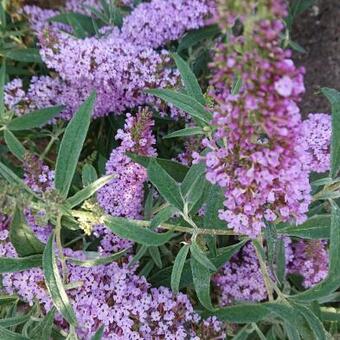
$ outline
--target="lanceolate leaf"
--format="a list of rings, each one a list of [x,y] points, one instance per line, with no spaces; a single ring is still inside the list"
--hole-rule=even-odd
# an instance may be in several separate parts
[[[96,332],[92,338],[91,340],[101,340],[104,332],[104,326],[101,326]]]
[[[180,292],[179,291],[179,287],[181,279],[183,269],[189,250],[189,245],[186,244],[181,248],[176,257],[173,268],[171,274],[171,289],[176,293]]]
[[[54,320],[56,310],[53,306],[53,308],[49,310],[49,311],[40,323],[35,327],[30,335],[31,338],[35,340],[44,339],[50,339],[52,331]]]
[[[44,244],[40,241],[37,238],[31,229],[27,226],[25,222],[25,218],[22,212],[18,209],[16,209],[10,227],[10,238],[11,242],[15,248],[19,256],[24,256],[22,257],[38,254],[42,254],[44,250]]]
[[[20,178],[10,169],[4,164],[0,162],[0,176],[2,177],[11,184],[12,184],[15,186],[19,186],[29,193],[34,196],[38,199],[40,199],[40,197],[35,194],[24,182],[21,178]]]
[[[183,206],[183,200],[181,194],[179,185],[155,160],[151,160],[148,169],[148,177],[151,182],[157,189],[164,199],[169,203],[180,210],[182,210]]]
[[[24,257],[22,258],[0,257],[0,273],[14,272],[18,272],[29,269],[35,267],[40,267],[42,263],[42,256],[40,255],[33,255],[31,256]]]
[[[150,246],[159,246],[167,242],[172,238],[174,234],[169,232],[163,233],[157,233],[150,230],[146,228],[142,227],[136,223],[125,220],[127,219],[116,217],[106,216],[103,221],[106,226],[114,233],[122,237],[127,239],[132,240],[143,245]]]
[[[23,49],[12,49],[6,52],[5,55],[8,59],[10,59],[21,62],[34,63],[42,63],[42,60],[38,49],[34,48],[27,48]]]
[[[93,92],[88,99],[83,103],[66,128],[60,147],[56,163],[55,182],[55,186],[59,191],[61,195],[65,198],[67,197],[76,168],[83,144],[85,140],[90,123],[91,116],[96,96]]]
[[[2,118],[5,112],[4,97],[4,89],[6,73],[6,65],[4,61],[3,60],[2,65],[0,71],[0,118]],[[2,6],[1,7],[2,9]]]
[[[11,331],[1,326],[0,327],[0,339],[5,340],[31,340],[26,337],[22,336],[22,335]]]
[[[69,300],[64,287],[60,276],[53,245],[54,238],[54,234],[52,234],[49,239],[45,248],[43,256],[43,270],[45,278],[45,282],[50,295],[55,306],[69,324],[76,325],[77,322],[76,317]]]
[[[327,98],[330,102],[332,107],[332,131],[331,154],[331,173],[332,179],[336,177],[340,169],[340,93],[334,89],[326,88],[322,88],[322,92]]]
[[[105,265],[117,260],[122,257],[126,253],[128,249],[124,249],[112,255],[105,257],[99,257],[91,259],[85,260],[81,260],[73,258],[68,258],[69,261],[79,266],[86,267],[91,267],[101,265]]]
[[[26,130],[34,128],[40,127],[47,123],[58,115],[62,111],[63,107],[61,106],[52,107],[46,108],[28,113],[24,115],[13,119],[7,126],[8,129],[13,131]]]
[[[25,152],[25,148],[12,132],[6,129],[4,132],[4,137],[6,144],[11,152],[20,160],[22,161],[24,160]]]
[[[217,269],[214,264],[210,261],[203,251],[201,251],[199,247],[195,241],[193,241],[190,247],[190,250],[192,257],[204,267],[209,270],[213,271],[217,271]]]
[[[141,156],[131,153],[128,152],[127,155],[135,162],[141,165],[146,168],[148,167],[150,162],[153,160],[157,160],[157,163],[162,166],[163,169],[167,171],[168,174],[178,182],[182,182],[187,173],[189,169],[189,168],[175,161],[170,160],[166,159],[157,158]]]
[[[327,339],[326,332],[321,322],[317,317],[309,308],[305,306],[300,304],[294,303],[293,305],[295,309],[301,313],[307,322],[315,336],[315,339],[321,340],[325,340]]]
[[[187,137],[197,135],[204,135],[204,132],[202,128],[198,127],[189,127],[187,128],[173,132],[163,137],[163,139],[167,139],[181,137]]]
[[[98,178],[96,170],[93,166],[89,164],[85,164],[82,170],[82,179],[83,187],[86,187],[90,184],[96,181]]]
[[[239,251],[241,247],[245,244],[246,241],[242,241],[237,244],[227,247],[219,250],[219,255],[213,258],[209,258],[213,264],[217,267],[217,270],[223,266],[233,255]],[[170,286],[170,282],[169,278],[171,274],[173,267],[168,267],[159,271],[149,279],[154,284],[158,286]],[[182,272],[180,284],[179,288],[181,289],[189,285],[193,282],[190,264],[190,260],[187,260],[184,265]]]
[[[29,314],[25,314],[27,315],[16,316],[9,318],[1,319],[0,322],[0,326],[6,328],[18,325],[26,322],[30,319],[30,315]]]
[[[163,223],[169,220],[177,210],[177,209],[171,206],[167,206],[169,207],[166,207],[160,211],[159,212],[153,219],[150,224],[150,228],[151,230],[154,229],[159,226]]]
[[[297,226],[291,226],[280,228],[277,230],[279,234],[290,236],[299,237],[306,239],[329,239],[330,235],[331,215],[315,215],[301,225]]]
[[[186,91],[188,95],[196,99],[200,104],[204,105],[207,103],[206,102],[199,84],[196,77],[190,68],[190,66],[177,54],[173,54],[173,57],[176,63],[177,68],[180,72],[182,80],[185,86]]]
[[[203,306],[209,310],[214,310],[211,300],[210,291],[210,284],[211,272],[204,266],[193,257],[190,261],[191,263],[191,268],[194,286],[197,296],[200,302]]]
[[[114,177],[114,175],[109,175],[100,178],[83,189],[79,191],[73,196],[67,199],[66,202],[70,208],[72,208],[78,205],[84,201],[89,198],[97,191],[112,180]]]
[[[195,120],[198,123],[206,125],[209,123],[212,118],[212,114],[206,110],[204,106],[193,98],[185,94],[166,89],[155,89],[151,90],[148,90],[147,93],[154,95],[172,104],[178,108],[190,114]]]

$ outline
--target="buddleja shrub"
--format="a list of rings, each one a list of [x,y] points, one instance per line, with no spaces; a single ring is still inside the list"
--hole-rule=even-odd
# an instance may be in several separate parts
[[[34,47],[22,48],[27,27],[1,9],[2,63],[0,78],[1,184],[0,245],[2,284],[0,300],[0,339],[223,339],[229,337],[237,339],[326,339],[336,335],[339,317],[336,309],[340,284],[340,210],[339,205],[340,135],[340,93],[327,87],[321,90],[331,103],[332,115],[314,114],[302,122],[297,105],[304,91],[303,70],[295,67],[286,46],[301,51],[302,47],[290,40],[293,19],[311,5],[313,1],[295,1],[287,12],[285,1],[202,1],[154,0],[150,2],[66,2],[66,12],[28,7],[23,8],[39,40],[41,59]],[[21,79],[12,79],[12,75],[21,76],[27,84],[32,71],[37,75],[25,90]],[[54,72],[47,76],[41,60]],[[118,114],[126,113],[125,124]]]

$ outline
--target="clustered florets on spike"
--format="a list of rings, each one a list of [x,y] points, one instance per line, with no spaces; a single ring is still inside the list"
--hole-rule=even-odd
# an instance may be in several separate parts
[[[225,192],[225,210],[220,212],[220,218],[226,221],[236,232],[256,237],[265,226],[265,222],[295,220],[299,223],[304,222],[310,199],[310,188],[308,180],[308,171],[302,167],[308,154],[299,140],[301,133],[301,118],[297,105],[304,91],[303,78],[303,69],[297,69],[290,57],[290,52],[280,49],[280,34],[283,26],[280,20],[285,12],[281,1],[276,0],[260,5],[269,13],[267,18],[251,22],[243,21],[245,31],[248,36],[231,37],[227,45],[219,44],[211,67],[213,74],[211,84],[213,88],[211,94],[216,102],[213,124],[218,128],[213,140],[205,140],[203,145],[211,148],[210,152],[206,155],[207,179],[221,186]],[[242,84],[239,93],[233,95],[231,91],[236,77],[240,78]],[[230,18],[238,17],[242,22],[243,18],[238,11],[234,13],[231,1],[228,14]],[[250,34],[246,29],[251,24]],[[238,52],[243,49],[243,53]]]
[[[140,110],[135,117],[128,114],[123,131],[119,129],[115,138],[121,140],[121,145],[112,151],[110,158],[106,165],[106,174],[112,174],[115,176],[113,180],[98,191],[97,196],[98,204],[108,213],[115,216],[134,218],[140,217],[144,195],[144,183],[147,179],[147,174],[145,168],[131,160],[125,153],[132,152],[144,156],[152,156],[156,155],[156,151],[153,145],[156,143],[155,138],[152,133],[153,122],[152,117],[150,112],[146,110]]]

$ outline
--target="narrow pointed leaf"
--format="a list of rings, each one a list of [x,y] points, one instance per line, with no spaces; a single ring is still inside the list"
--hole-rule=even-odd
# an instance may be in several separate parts
[[[89,198],[101,188],[108,183],[114,178],[114,175],[109,175],[100,178],[83,189],[79,191],[73,196],[67,199],[66,202],[70,208],[72,208],[78,205],[84,201]]]
[[[187,95],[172,90],[164,89],[153,89],[145,91],[150,94],[154,95],[172,104],[178,108],[191,115],[195,120],[198,123],[206,125],[210,122],[212,118],[212,114],[206,110],[204,106],[193,98]]]
[[[17,316],[13,317],[4,319],[0,319],[0,326],[6,328],[14,326],[19,325],[26,322],[30,319],[30,315],[29,314],[25,314],[27,315]]]
[[[163,198],[169,203],[180,210],[182,210],[183,206],[183,200],[181,194],[179,185],[155,160],[151,160],[148,169],[148,177],[151,182],[157,189]]]
[[[143,245],[148,246],[159,246],[167,242],[172,238],[174,234],[169,232],[163,233],[157,233],[150,230],[146,228],[142,227],[136,223],[128,221],[123,218],[108,216],[106,216],[103,221],[105,225],[115,233],[120,236],[127,239],[132,240]]]
[[[4,90],[6,74],[6,66],[4,61],[3,60],[2,65],[0,71],[0,118],[2,118],[3,117],[5,112],[4,97]],[[2,8],[2,5],[1,6]]]
[[[184,84],[187,94],[192,97],[196,99],[200,104],[204,105],[207,103],[206,102],[199,84],[197,79],[193,72],[190,68],[189,64],[182,59],[178,54],[175,53],[172,55],[175,61],[177,67],[180,72],[182,80]]]
[[[55,182],[55,186],[63,197],[66,198],[68,194],[78,161],[87,133],[90,124],[91,116],[96,96],[93,92],[86,101],[81,106],[67,126],[60,147],[56,163]]]
[[[16,209],[10,226],[10,232],[9,234],[11,242],[16,250],[19,256],[25,257],[26,256],[34,255],[38,254],[42,254],[44,250],[44,244],[40,241],[37,238],[31,229],[26,225],[25,218],[22,212],[18,209]]]
[[[21,62],[34,63],[42,63],[42,60],[38,49],[36,48],[22,48],[18,49],[12,49],[6,52],[5,51],[5,56],[9,59]]]
[[[336,177],[340,169],[340,93],[334,89],[326,88],[322,88],[322,92],[327,98],[331,104],[332,110],[332,131],[331,154],[331,177],[334,178]]]
[[[23,161],[24,160],[25,152],[25,148],[12,132],[6,129],[4,132],[4,137],[6,144],[13,155],[14,154],[19,160]]]
[[[104,332],[104,325],[100,327],[96,332],[91,339],[92,340],[101,340],[103,336]]]
[[[23,271],[34,267],[40,267],[42,264],[42,256],[40,255],[33,255],[31,256],[14,258],[6,257],[0,257],[0,273],[17,272]]]
[[[192,257],[204,267],[214,272],[218,270],[217,269],[215,265],[210,261],[203,251],[202,252],[195,241],[191,243],[190,250]]]
[[[91,267],[100,265],[104,265],[112,263],[112,262],[117,260],[127,253],[128,249],[124,249],[112,255],[105,257],[99,257],[91,259],[85,260],[81,260],[73,258],[68,258],[68,262],[69,261],[79,266],[86,267]]]
[[[158,247],[152,246],[148,248],[149,253],[152,259],[156,265],[159,269],[162,269],[163,265],[160,252]]]
[[[35,327],[30,335],[30,337],[34,340],[46,339],[50,339],[51,337],[54,320],[56,310],[53,306],[53,308],[49,310],[49,311],[43,319],[39,324],[39,325]]]
[[[162,224],[163,223],[169,220],[174,214],[177,210],[177,209],[171,206],[168,206],[161,210],[152,220],[150,224],[150,229],[152,230],[156,228]]]
[[[69,300],[62,282],[57,264],[56,258],[53,247],[54,234],[52,234],[49,239],[45,248],[43,256],[43,269],[45,280],[46,285],[53,302],[58,311],[62,314],[66,321],[72,325],[76,325],[77,322],[76,317]]]
[[[210,284],[211,272],[204,266],[193,257],[190,261],[193,280],[195,290],[198,298],[201,304],[210,311],[214,310],[211,300],[210,291]]]
[[[198,127],[190,127],[188,128],[187,128],[173,132],[163,137],[163,139],[167,139],[181,137],[187,137],[197,135],[204,135],[204,132],[202,128]]]
[[[171,276],[171,289],[176,293],[180,292],[179,291],[179,287],[183,270],[184,265],[189,251],[189,245],[185,244],[180,250],[177,255],[172,269]]]
[[[0,339],[3,340],[30,340],[30,339],[17,333],[11,331],[1,326],[0,327]]]
[[[83,187],[85,187],[96,181],[98,178],[96,170],[93,166],[89,164],[85,164],[82,170],[82,179]]]
[[[34,128],[40,127],[46,124],[58,115],[62,111],[63,107],[61,106],[52,107],[46,108],[28,113],[24,115],[13,119],[7,126],[8,129],[12,131],[26,130]]]

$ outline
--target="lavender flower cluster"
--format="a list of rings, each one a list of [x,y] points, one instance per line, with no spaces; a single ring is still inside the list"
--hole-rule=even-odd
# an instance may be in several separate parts
[[[142,212],[144,196],[144,183],[147,179],[147,173],[144,167],[132,161],[126,154],[126,152],[132,152],[144,156],[155,156],[156,152],[154,145],[156,141],[152,133],[152,128],[154,124],[151,112],[145,109],[140,109],[135,117],[128,114],[125,123],[124,130],[118,130],[116,139],[122,141],[120,146],[112,151],[110,158],[106,165],[106,175],[114,175],[114,179],[97,192],[97,199],[99,204],[109,215],[116,216],[134,218],[140,217]]]
[[[66,280],[70,283],[80,283],[79,287],[68,290],[68,294],[77,317],[78,323],[77,334],[83,339],[90,339],[101,325],[105,325],[104,339],[182,339],[186,338],[197,339],[211,338],[222,339],[226,336],[224,325],[214,317],[204,320],[194,311],[191,303],[185,294],[174,294],[166,287],[152,288],[143,277],[138,276],[135,272],[136,267],[132,268],[123,260],[120,264],[114,262],[108,265],[101,265],[88,268],[73,264],[70,259],[67,263],[68,275]],[[22,300],[31,305],[38,301],[46,312],[51,309],[53,305],[46,288],[43,273],[40,267],[20,272],[4,274],[3,279],[3,291],[9,294],[17,294]],[[0,256],[17,257],[16,251],[8,239],[8,220],[5,216],[1,216],[0,233]],[[81,251],[74,251],[65,247],[64,252],[67,257],[85,261],[85,254]],[[59,314],[55,317],[55,323],[66,330],[68,326]],[[37,237],[42,230],[36,230]]]
[[[170,57],[168,51],[161,48],[168,42],[179,38],[188,30],[204,26],[207,19],[214,11],[214,2],[209,0],[184,1],[180,0],[154,0],[149,3],[143,3],[136,7],[124,20],[122,28],[102,27],[100,36],[89,37],[84,39],[78,39],[70,34],[70,27],[58,23],[47,21],[59,12],[52,10],[43,10],[34,6],[26,6],[24,10],[31,20],[33,28],[37,33],[41,48],[40,52],[43,60],[50,69],[57,72],[57,77],[46,77],[34,78],[27,93],[23,96],[23,91],[17,79],[6,87],[6,103],[8,108],[18,113],[26,112],[30,109],[37,109],[57,104],[66,106],[61,115],[63,119],[69,119],[79,105],[89,94],[94,89],[98,94],[93,116],[98,117],[106,115],[111,112],[118,114],[126,110],[140,105],[149,104],[157,105],[161,108],[160,101],[142,91],[147,88],[158,88],[173,87],[179,84],[179,72],[167,66],[170,62]],[[86,13],[86,5],[97,7],[100,1],[91,1],[84,3],[77,1],[69,1],[65,8]],[[179,115],[178,109],[170,109],[170,113],[174,117]],[[10,90],[15,86],[20,89],[18,96]]]
[[[300,139],[302,122],[297,104],[300,100],[304,91],[303,78],[304,69],[297,69],[291,59],[291,53],[280,48],[280,35],[283,25],[280,20],[287,14],[283,0],[274,0],[258,6],[264,6],[262,13],[270,13],[267,17],[256,19],[251,23],[243,22],[243,26],[250,25],[252,29],[249,37],[239,36],[230,38],[228,44],[220,44],[217,48],[214,60],[211,66],[213,74],[211,84],[214,89],[210,92],[217,104],[212,123],[218,128],[213,140],[205,140],[204,145],[212,148],[206,157],[207,179],[223,188],[225,192],[225,210],[220,212],[220,218],[228,222],[229,226],[237,232],[254,237],[258,235],[265,226],[265,222],[296,220],[297,224],[303,222],[311,199],[308,172],[303,166],[308,155]],[[249,10],[246,5],[234,8],[232,0],[227,7],[226,17],[219,18],[223,29],[226,23],[234,23],[235,18],[245,18],[234,9]],[[239,77],[242,85],[238,94],[231,94],[235,78]],[[221,148],[219,141],[224,141]]]

